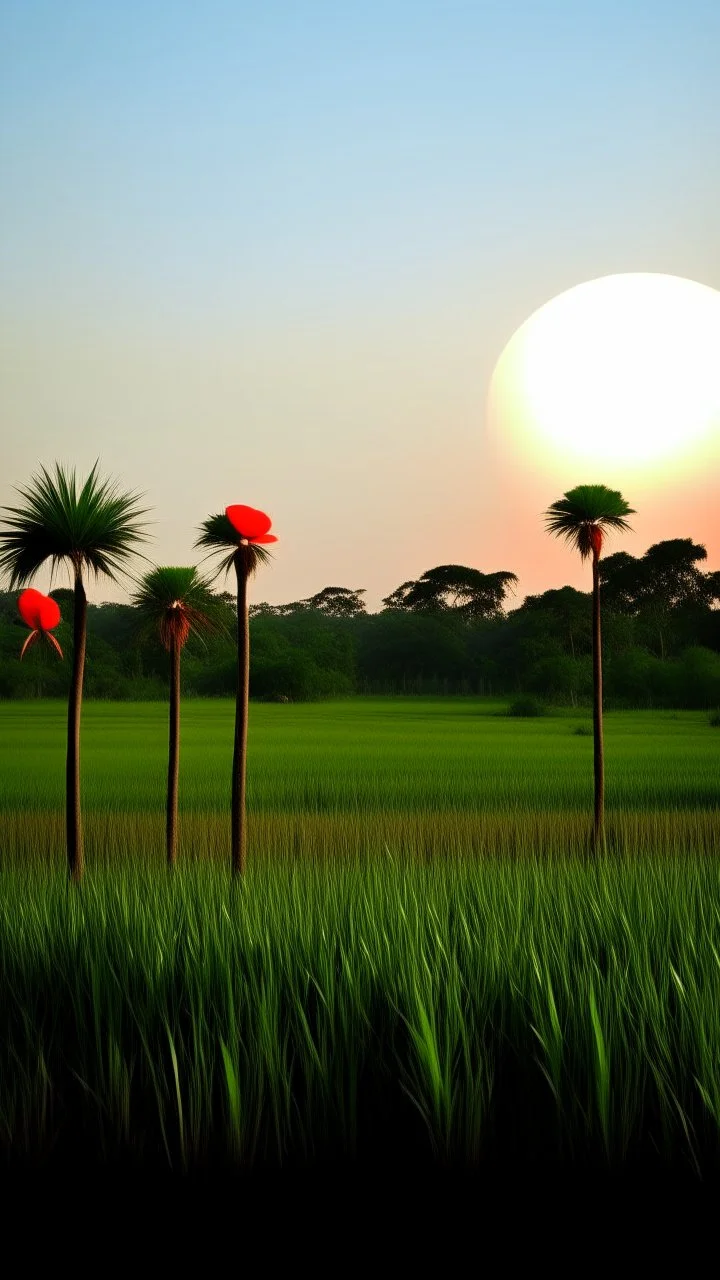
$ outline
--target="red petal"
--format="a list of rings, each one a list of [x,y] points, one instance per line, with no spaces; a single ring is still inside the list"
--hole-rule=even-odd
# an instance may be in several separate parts
[[[22,660],[26,651],[37,639],[40,633],[36,628],[29,633],[22,647],[20,655],[20,660]]]
[[[47,640],[53,645],[61,659],[63,658],[62,650],[56,638],[51,634],[47,632]]]
[[[60,623],[61,619],[61,614],[60,609],[56,601],[50,597],[43,597],[39,610],[40,626],[44,631],[49,631]]]
[[[243,538],[254,539],[261,535],[266,534],[272,523],[271,518],[261,511],[242,504],[236,504],[226,508],[225,514],[235,529]]]
[[[40,616],[40,611],[42,603],[46,598],[37,590],[30,588],[23,591],[18,598],[18,608],[23,621],[33,629],[41,627]]]
[[[270,534],[265,534],[249,538],[249,541],[254,544],[265,544],[277,542],[278,540],[277,536]]]

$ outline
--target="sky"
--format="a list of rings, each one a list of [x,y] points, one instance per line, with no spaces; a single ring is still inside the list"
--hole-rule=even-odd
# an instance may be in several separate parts
[[[517,598],[566,583],[589,590],[588,567],[543,532],[542,511],[572,484],[607,480],[547,466],[508,435],[501,448],[489,435],[486,405],[493,368],[512,335],[538,307],[579,283],[618,272],[666,272],[720,289],[720,77],[720,7],[715,0],[505,0],[365,0],[362,5],[335,0],[141,0],[0,0],[0,504],[9,505],[39,465],[61,460],[84,474],[98,457],[103,471],[145,494],[153,537],[145,552],[154,563],[196,564],[193,542],[201,519],[233,502],[267,510],[279,539],[273,564],[253,583],[251,598],[277,603],[303,598],[328,585],[366,588],[368,607],[435,564],[456,563],[519,575]],[[690,537],[708,546],[708,568],[720,568],[717,473],[678,467],[624,494],[638,513],[621,547],[637,555],[663,537]],[[124,587],[91,586],[90,599],[124,599]]]

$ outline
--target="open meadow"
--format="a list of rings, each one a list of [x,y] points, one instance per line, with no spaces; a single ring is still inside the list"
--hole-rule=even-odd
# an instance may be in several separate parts
[[[502,703],[472,698],[357,699],[341,703],[251,706],[248,766],[248,873],[240,884],[229,875],[229,784],[234,706],[224,701],[189,701],[182,708],[179,870],[168,876],[163,845],[167,723],[162,704],[86,704],[82,764],[88,874],[82,886],[69,886],[65,875],[63,802],[65,709],[62,703],[0,703],[0,1148],[8,1165],[62,1167],[72,1159],[178,1170],[392,1162],[484,1169],[531,1167],[670,1170],[710,1179],[720,1171],[720,929],[719,731],[702,712],[608,712],[605,717],[608,850],[599,861],[587,853],[592,811],[592,742],[589,713],[571,708],[533,719],[509,718]]]

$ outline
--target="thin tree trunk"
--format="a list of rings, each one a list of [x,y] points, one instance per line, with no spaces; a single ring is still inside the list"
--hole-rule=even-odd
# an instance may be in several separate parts
[[[173,870],[177,860],[178,793],[180,733],[180,668],[181,648],[176,637],[172,637],[170,655],[171,669],[169,719],[169,744],[166,821],[166,844],[168,869]]]
[[[600,595],[599,566],[599,556],[594,552],[593,557],[593,684],[594,700],[593,711],[594,733],[594,811],[593,848],[597,853],[603,842],[604,792],[603,706]]]
[[[78,883],[82,878],[84,867],[84,855],[80,800],[80,729],[86,645],[87,600],[82,579],[82,569],[76,565],[74,587],[73,654],[73,667],[68,706],[66,770],[66,829],[68,868],[70,879]]]
[[[246,762],[249,684],[249,623],[247,603],[247,572],[240,554],[234,559],[237,578],[237,687],[232,789],[231,846],[232,873],[236,876],[244,875],[246,864]]]

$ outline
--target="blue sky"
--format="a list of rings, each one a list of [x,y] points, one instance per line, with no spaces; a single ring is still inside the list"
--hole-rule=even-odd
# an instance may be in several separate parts
[[[521,574],[521,594],[582,576],[549,544],[545,568],[523,563],[522,541],[487,526],[488,512],[529,492],[510,473],[493,475],[483,452],[483,403],[494,364],[513,331],[546,300],[583,280],[618,271],[667,271],[720,288],[720,76],[720,7],[713,3],[529,3],[311,3],[86,3],[5,0],[0,8],[0,317],[3,437],[0,502],[41,462],[61,457],[85,470],[96,457],[156,506],[156,559],[190,563],[193,526],[209,511],[239,501],[271,510],[284,541],[259,595],[276,600],[296,598],[328,584],[366,586],[371,603],[433,564],[457,561]],[[660,528],[646,504],[650,522],[637,535],[713,538],[713,529]]]

